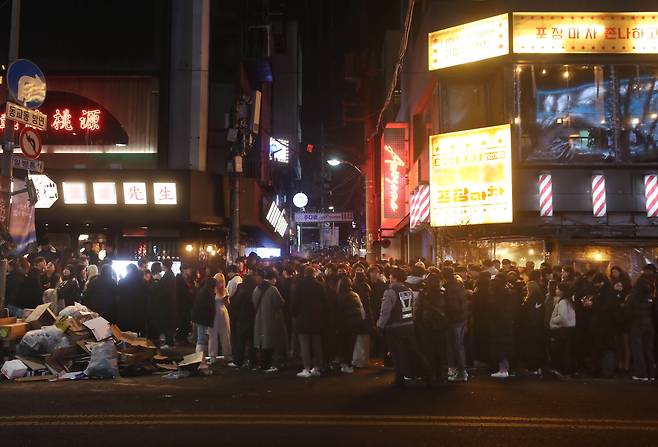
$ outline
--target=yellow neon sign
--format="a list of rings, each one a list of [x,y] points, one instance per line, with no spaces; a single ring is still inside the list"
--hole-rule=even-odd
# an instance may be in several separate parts
[[[434,227],[513,222],[511,150],[511,125],[504,125],[430,136],[430,224]]]
[[[587,12],[522,12],[513,14],[513,53],[658,53],[658,12],[637,12],[615,13]]]
[[[508,13],[433,32],[428,35],[429,71],[477,61],[508,54],[509,50],[509,36]]]

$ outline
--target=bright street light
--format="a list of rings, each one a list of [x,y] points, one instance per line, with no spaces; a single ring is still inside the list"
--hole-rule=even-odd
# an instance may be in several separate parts
[[[330,159],[326,162],[331,166],[335,167],[341,164],[341,161],[337,159]]]

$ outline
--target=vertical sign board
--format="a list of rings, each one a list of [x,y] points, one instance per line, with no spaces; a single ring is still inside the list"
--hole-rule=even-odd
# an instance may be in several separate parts
[[[504,125],[430,136],[430,214],[431,226],[436,227],[499,223],[512,223],[513,216],[511,145],[511,126]]]
[[[404,123],[389,123],[384,130],[381,143],[381,229],[394,229],[407,214],[407,200],[408,148],[408,125]]]

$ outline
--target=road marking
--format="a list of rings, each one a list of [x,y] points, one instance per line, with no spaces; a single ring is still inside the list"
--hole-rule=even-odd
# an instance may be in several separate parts
[[[42,427],[65,426],[238,426],[258,425],[279,426],[331,426],[370,427],[374,426],[438,428],[442,427],[463,428],[488,428],[555,429],[617,431],[658,431],[658,420],[594,419],[559,418],[541,417],[445,416],[361,415],[338,415],[334,414],[318,415],[290,414],[221,414],[100,414],[0,416],[0,427]]]

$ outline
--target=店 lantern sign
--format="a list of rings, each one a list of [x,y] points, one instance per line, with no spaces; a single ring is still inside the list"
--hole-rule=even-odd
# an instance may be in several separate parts
[[[382,228],[392,229],[407,215],[407,185],[408,163],[408,126],[404,123],[388,123],[383,133],[381,151],[381,170],[382,188],[381,201]]]

